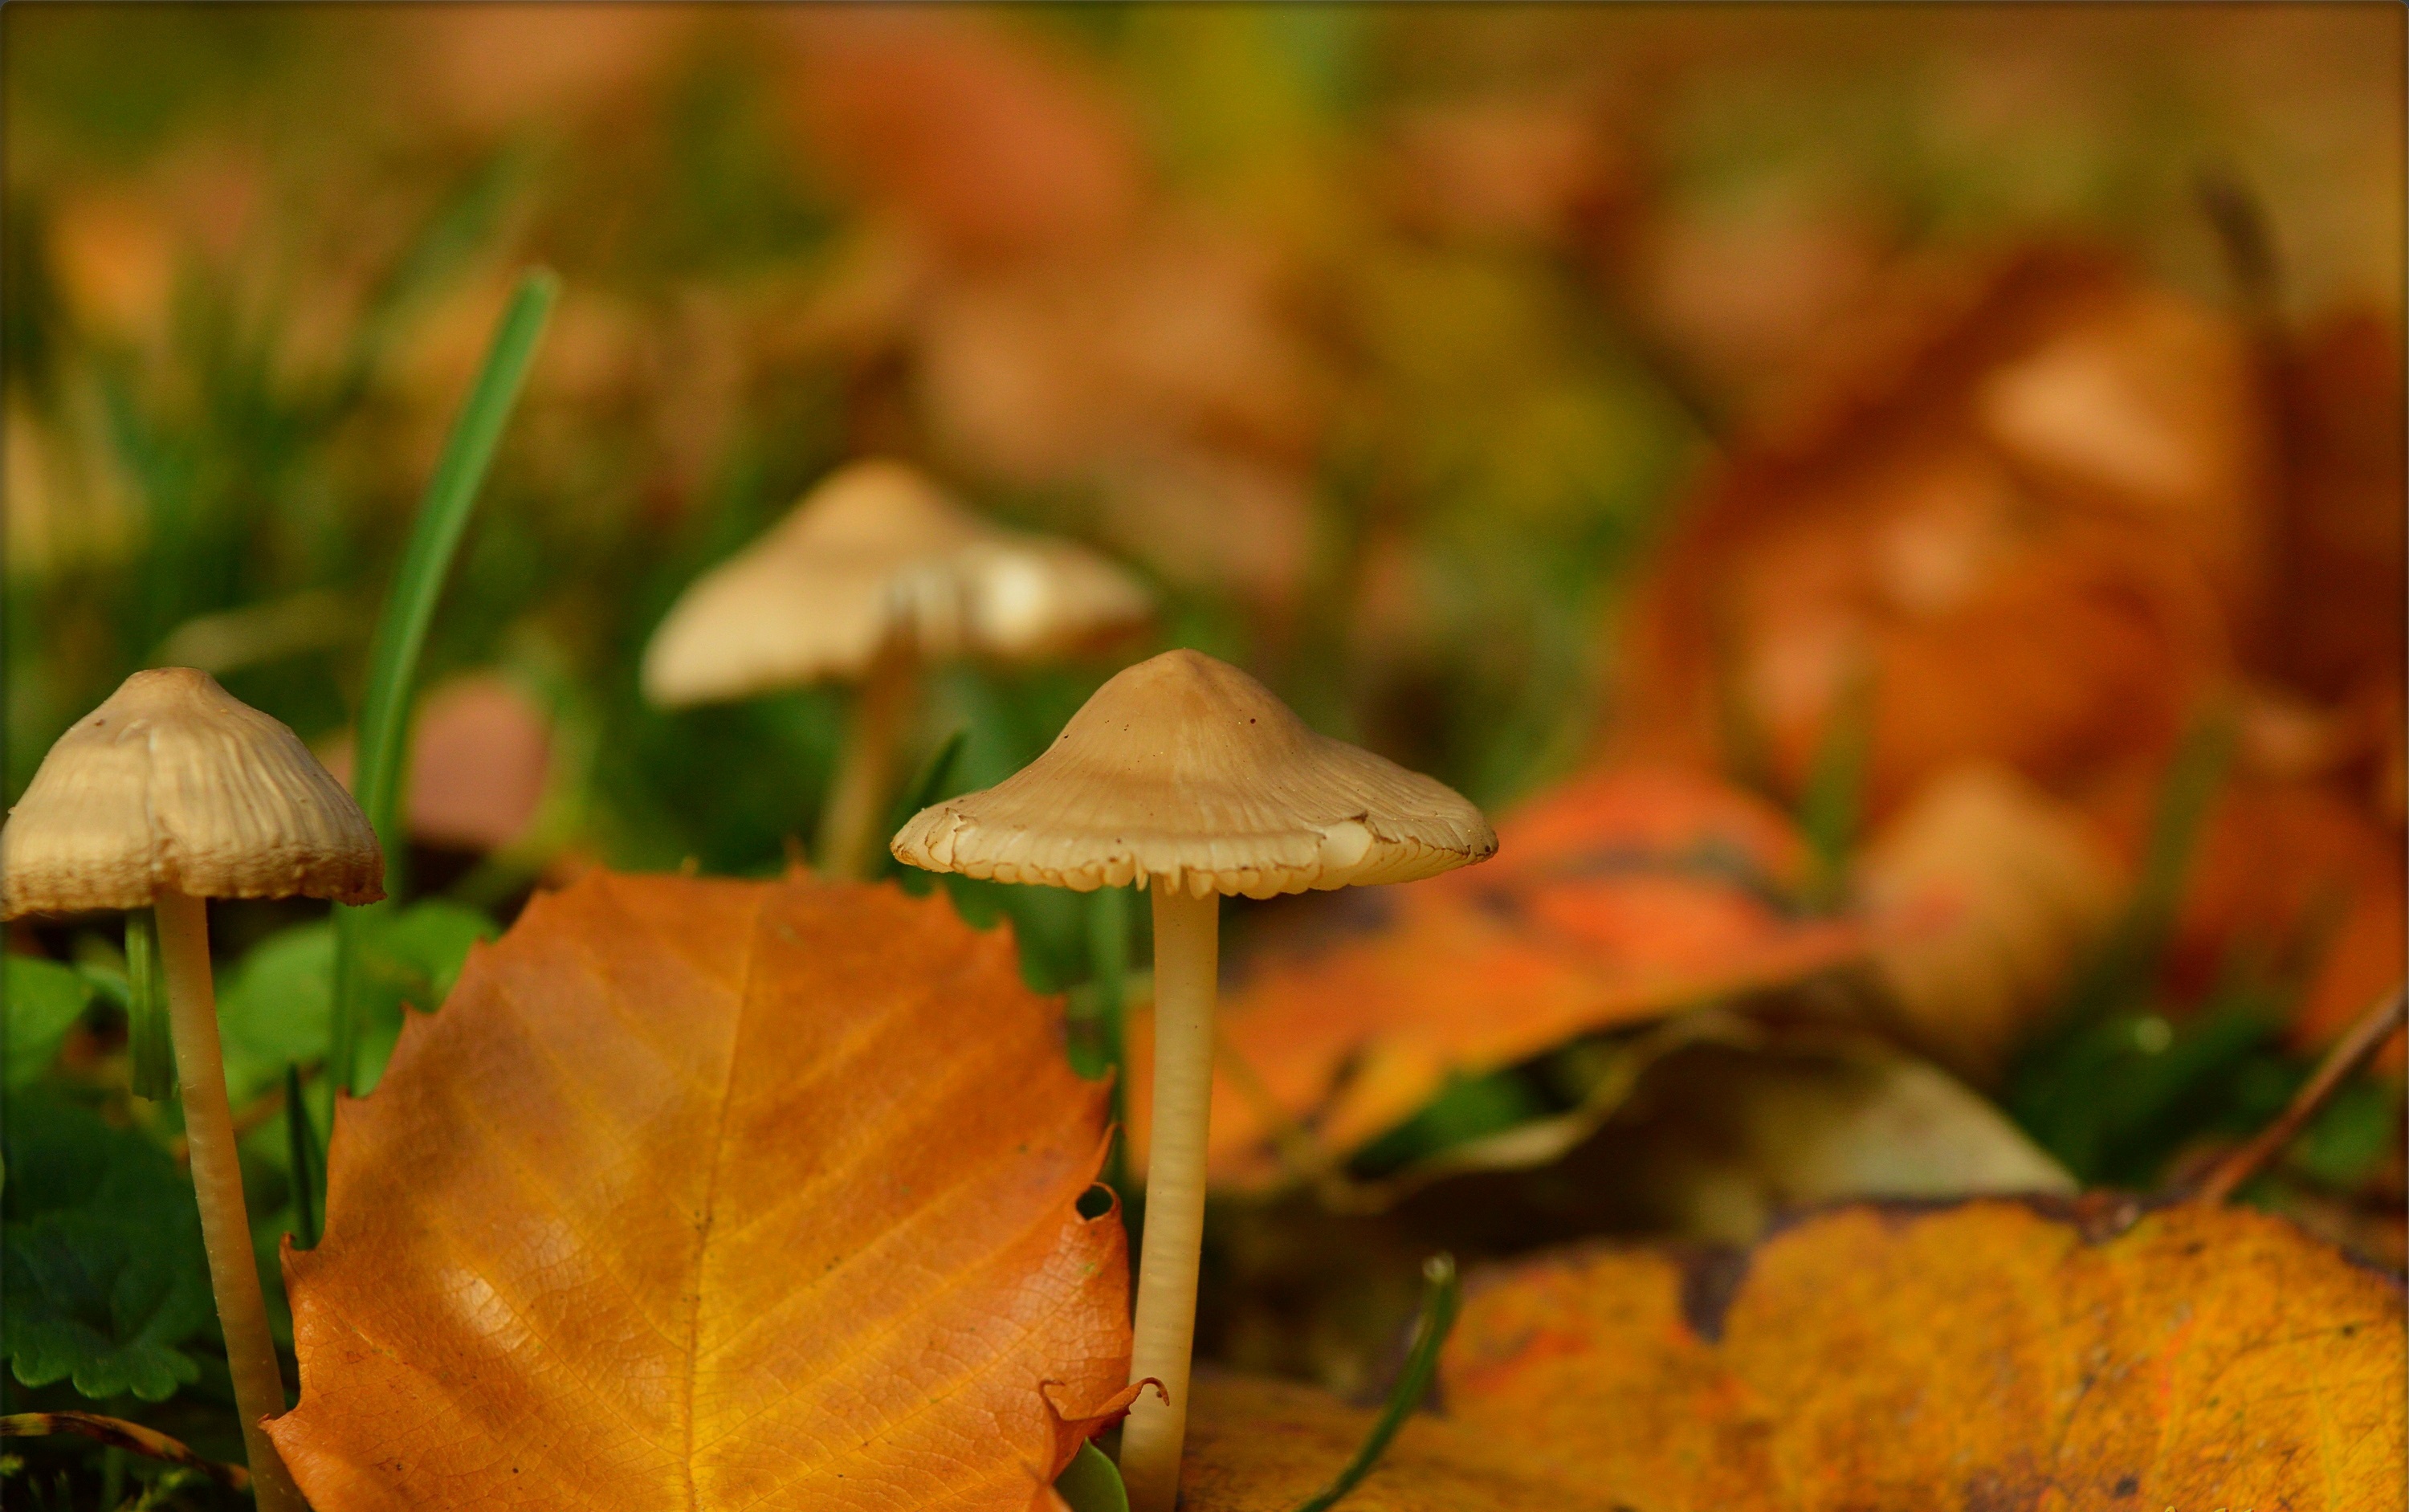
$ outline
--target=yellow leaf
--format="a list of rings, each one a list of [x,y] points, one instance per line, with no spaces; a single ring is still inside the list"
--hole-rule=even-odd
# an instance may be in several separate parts
[[[1738,1255],[1588,1246],[1533,1260],[1477,1283],[1441,1364],[1442,1418],[1418,1418],[1363,1487],[1361,1508],[1620,1506],[1643,1512],[1967,1512],[1988,1508],[2390,1512],[2404,1506],[2403,1305],[2399,1281],[2354,1263],[2283,1220],[2245,1211],[2185,1204],[2150,1214],[2112,1237],[2099,1206],[1982,1200],[1937,1210],[1854,1205],[1812,1217]],[[1200,1391],[1183,1512],[1279,1508],[1342,1461],[1364,1416],[1305,1389],[1240,1383]]]
[[[1377,921],[1358,937],[1307,942],[1262,956],[1228,997],[1222,1068],[1216,1080],[1210,1147],[1214,1180],[1233,1187],[1271,1186],[1280,1176],[1280,1126],[1308,1130],[1326,1154],[1342,1158],[1418,1110],[1456,1076],[1482,1075],[1600,1030],[1652,1021],[1702,1000],[1793,982],[1858,958],[1867,943],[1855,920],[1800,916],[1793,902],[1808,864],[1803,845],[1778,811],[1709,777],[1673,769],[1594,770],[1531,801],[1501,827],[1499,857],[1489,865],[1389,888],[1346,906]],[[1142,1161],[1151,1116],[1144,1080],[1131,1085],[1132,1152]],[[1151,1020],[1140,1012],[1130,1025],[1130,1064],[1147,1064]]]
[[[1028,1507],[1039,1504],[1089,1415],[1118,1404],[1128,1352],[1124,1234],[1116,1216],[1083,1220],[1074,1207],[1102,1159],[1103,1091],[1066,1068],[1055,1008],[1021,986],[1008,940],[969,930],[941,899],[915,902],[893,889],[597,874],[536,902],[501,942],[475,953],[441,1014],[411,1021],[375,1095],[340,1108],[330,1155],[327,1233],[316,1250],[286,1253],[303,1385],[302,1404],[271,1429],[318,1512],[375,1508]]]

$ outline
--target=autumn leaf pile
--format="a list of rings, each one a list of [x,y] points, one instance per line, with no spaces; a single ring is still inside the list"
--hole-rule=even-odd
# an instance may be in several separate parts
[[[1127,1404],[1129,1267],[1143,1228],[1152,1039],[1147,900],[903,872],[837,886],[801,865],[849,739],[849,693],[833,685],[671,713],[644,702],[637,665],[670,604],[848,460],[904,461],[979,514],[1109,554],[1158,599],[1153,627],[1087,662],[927,667],[895,774],[932,801],[1007,777],[1125,660],[1184,645],[1244,665],[1316,727],[1451,784],[1496,821],[1496,857],[1421,884],[1228,904],[1187,1509],[1292,1509],[1355,1453],[1400,1375],[1426,1259],[1453,1254],[1467,1285],[1435,1384],[1345,1508],[1845,1512],[2403,1510],[2409,1177],[2400,1035],[2338,1078],[2276,1150],[2250,1146],[2409,968],[2400,13],[2377,7],[7,7],[5,796],[20,796],[49,742],[139,667],[202,667],[352,778],[370,633],[437,453],[516,273],[549,265],[562,294],[436,611],[414,686],[394,907],[354,918],[363,1096],[331,1087],[336,929],[297,905],[213,904],[221,1033],[256,1252],[294,1406],[270,1430],[318,1512],[412,1506],[1099,1508],[1094,1455]],[[0,1214],[0,1502],[108,1512],[227,1512],[248,1495],[175,1098],[158,1097],[121,918],[19,922],[6,954]]]
[[[595,875],[535,905],[501,943],[476,952],[440,1015],[410,1024],[376,1095],[341,1110],[322,1244],[286,1256],[305,1398],[273,1433],[318,1507],[592,1505],[1041,1506],[1075,1447],[1127,1403],[1126,1254],[1118,1216],[1077,1212],[1101,1156],[1103,1090],[1062,1062],[1058,1014],[1018,983],[1007,943],[891,889]],[[1414,1425],[1361,1504],[1400,1507],[1588,1506],[1779,1508],[2029,1505],[2048,1490],[2083,1505],[2138,1495],[2163,1504],[2391,1505],[2404,1475],[2402,1288],[2273,1218],[2214,1207],[2094,1199],[1836,1208],[1782,1228],[1750,1250],[1670,1253],[1591,1245],[1521,1261],[1485,1276],[1444,1357],[1440,1418]],[[1279,1508],[1313,1488],[1363,1429],[1359,1412],[1308,1387],[1228,1375],[1203,1388],[1186,1506]]]

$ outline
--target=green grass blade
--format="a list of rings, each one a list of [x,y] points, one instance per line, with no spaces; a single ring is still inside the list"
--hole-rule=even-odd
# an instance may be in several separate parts
[[[164,1101],[174,1095],[178,1085],[153,913],[146,907],[125,914],[124,938],[127,975],[126,1003],[132,1092],[147,1100]]]
[[[1870,763],[1875,712],[1873,670],[1862,659],[1850,669],[1831,708],[1814,752],[1799,806],[1799,825],[1814,864],[1807,901],[1821,911],[1837,908],[1845,895],[1851,853],[1858,837]]]
[[[559,284],[552,272],[537,268],[521,279],[435,468],[375,632],[358,727],[355,792],[384,852],[386,891],[397,898],[406,888],[406,846],[400,813],[409,708],[420,656],[448,571],[527,374]],[[339,1091],[356,1086],[359,998],[357,979],[362,910],[337,906],[334,1010],[329,1067]]]
[[[323,1148],[303,1095],[299,1066],[288,1062],[284,1079],[284,1103],[296,1229],[294,1239],[298,1248],[314,1248],[321,1235],[319,1201],[324,1176]]]
[[[1455,1321],[1461,1300],[1461,1285],[1453,1257],[1442,1253],[1424,1263],[1425,1289],[1413,1343],[1406,1365],[1381,1414],[1351,1461],[1327,1487],[1297,1505],[1295,1512],[1324,1512],[1349,1492],[1372,1471],[1406,1418],[1426,1397],[1436,1370],[1439,1353]]]
[[[386,854],[388,891],[395,891],[395,863],[400,852],[399,808],[408,707],[418,661],[449,569],[533,360],[535,349],[557,292],[557,280],[549,271],[536,270],[522,278],[436,468],[376,630],[360,718],[357,766],[357,794]]]
[[[2185,737],[2158,792],[2144,856],[2128,905],[2084,976],[2078,980],[2058,1017],[2061,1023],[2075,1027],[2098,1020],[2121,1001],[2143,993],[2157,969],[2188,882],[2192,860],[2214,803],[2222,794],[2238,737],[2230,712],[2219,709],[2205,714]]]
[[[945,797],[971,732],[965,727],[955,730],[932,752],[893,804],[887,818],[887,835],[892,836],[913,816]],[[899,876],[916,875],[922,880],[919,887],[907,886],[907,891],[925,891],[930,881],[927,873],[912,871],[883,849],[870,873],[873,882]]]

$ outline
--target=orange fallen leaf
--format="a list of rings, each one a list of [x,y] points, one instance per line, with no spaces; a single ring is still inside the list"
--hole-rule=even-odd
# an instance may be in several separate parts
[[[374,1096],[340,1107],[330,1157],[327,1230],[319,1248],[285,1253],[303,1383],[302,1405],[271,1425],[280,1447],[320,1512],[391,1507],[1033,1506],[1097,1415],[1126,1404],[1125,1237],[1116,1216],[1083,1220],[1074,1207],[1102,1159],[1104,1090],[1067,1069],[1054,1008],[1021,986],[1009,940],[962,926],[942,899],[914,901],[893,889],[596,874],[537,900],[501,942],[475,952],[441,1013],[411,1022]]]
[[[1233,1062],[1217,1078],[1210,1141],[1218,1178],[1244,1186],[1277,1176],[1280,1119],[1309,1130],[1323,1150],[1342,1157],[1422,1106],[1452,1076],[1491,1073],[1593,1031],[1659,1016],[1702,999],[1795,979],[1854,958],[1865,943],[1854,921],[1802,916],[1795,905],[1808,859],[1789,823],[1768,806],[1709,778],[1671,770],[1626,770],[1585,777],[1531,803],[1502,825],[1499,857],[1485,867],[1366,895],[1378,921],[1370,935],[1272,955],[1228,995],[1221,1038]],[[1132,1148],[1142,1153],[1148,1121],[1143,1077],[1132,1080]],[[1130,1061],[1145,1065],[1150,1028],[1143,1014],[1132,1016]]]
[[[2200,692],[2230,669],[2235,636],[2264,602],[2270,439],[2249,347],[2233,324],[2088,254],[2042,247],[1962,279],[1954,296],[1884,300],[1909,312],[1876,331],[1867,321],[1825,342],[1851,358],[1813,381],[1810,402],[1749,436],[1673,540],[1635,625],[1631,712],[1623,735],[1631,749],[1698,756],[1723,748],[1736,724],[1757,730],[1771,776],[1796,792],[1858,680],[1869,679],[1873,711],[1868,806],[1879,818],[1940,770],[1972,760],[1997,760],[2062,792],[2115,761],[2170,752]]]
[[[1363,1508],[1619,1506],[1639,1512],[1927,1512],[1999,1507],[2293,1508],[2383,1512],[2404,1505],[2403,1304],[2399,1280],[2361,1267],[2278,1217],[2192,1204],[2160,1210],[2107,1237],[2099,1209],[1987,1199],[1941,1209],[1854,1206],[1812,1216],[1737,1257],[1594,1246],[1542,1257],[1477,1282],[1441,1363],[1442,1418],[1416,1418],[1351,1505]],[[1329,1468],[1363,1418],[1303,1388],[1214,1382],[1200,1391],[1183,1506],[1192,1512],[1282,1507],[1313,1481],[1299,1461]]]
[[[2409,556],[2401,501],[2409,469],[2409,439],[2403,434],[2401,328],[2392,320],[2356,310],[2330,318],[2301,337],[2277,366],[2288,474],[2275,536],[2277,581],[2268,640],[2273,670],[2315,696],[2339,699],[2370,684],[2398,691],[2409,652],[2403,632],[2404,562]]]

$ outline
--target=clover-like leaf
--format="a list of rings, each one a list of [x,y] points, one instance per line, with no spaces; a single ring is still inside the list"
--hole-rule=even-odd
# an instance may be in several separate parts
[[[79,1393],[100,1402],[127,1394],[160,1402],[197,1377],[197,1363],[180,1347],[209,1324],[211,1315],[195,1202],[189,1184],[165,1153],[137,1134],[112,1128],[86,1110],[32,1090],[10,1097],[6,1118],[6,1221],[0,1223],[0,1266],[7,1279],[0,1293],[0,1341],[17,1380],[31,1387],[68,1380]]]
[[[55,1058],[67,1033],[91,1001],[94,987],[82,973],[70,967],[44,959],[8,954],[5,958],[5,982],[0,982],[0,998],[5,998],[5,1085],[10,1091],[29,1085],[41,1076]]]

